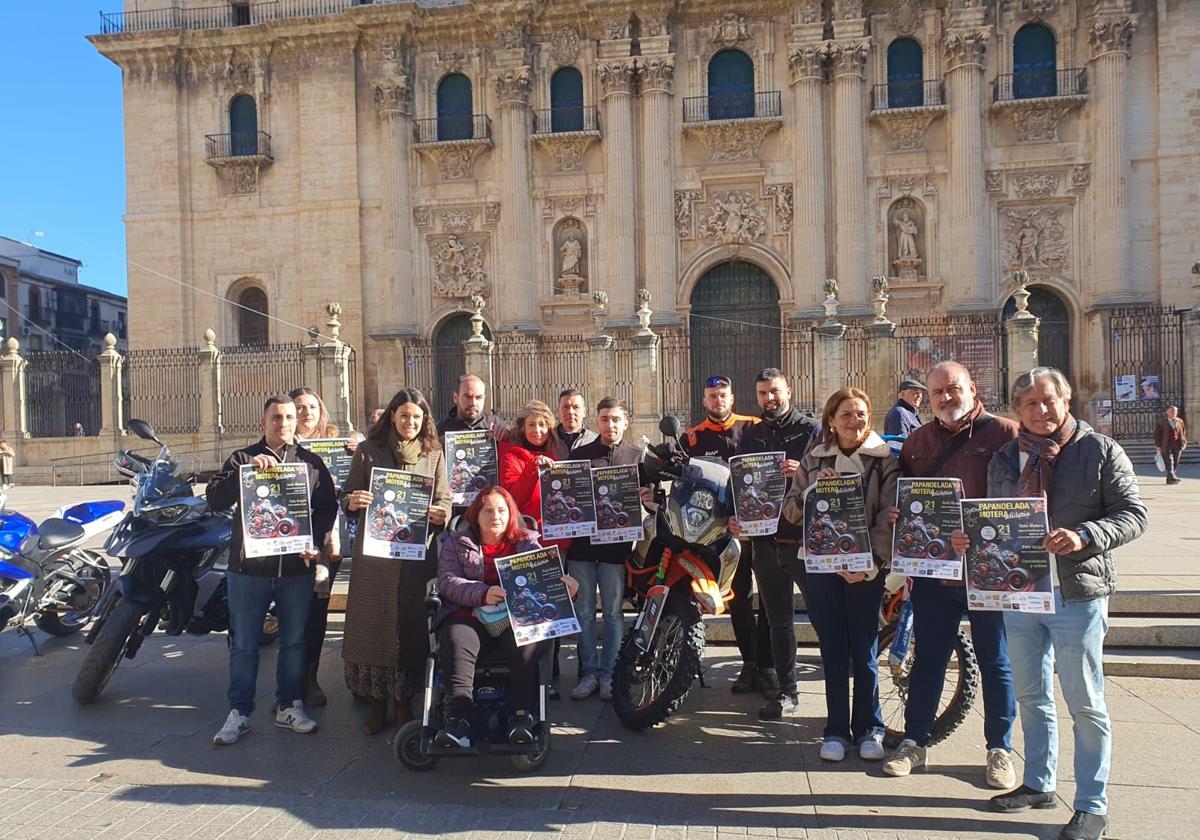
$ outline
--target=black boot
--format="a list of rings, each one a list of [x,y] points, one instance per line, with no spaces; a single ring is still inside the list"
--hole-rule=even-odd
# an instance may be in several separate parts
[[[434,745],[443,748],[451,748],[455,747],[468,749],[472,746],[471,737],[471,729],[469,721],[462,718],[448,718],[445,727],[438,731],[434,739]]]
[[[731,686],[731,692],[739,694],[751,693],[758,690],[758,672],[756,666],[751,663],[744,664],[739,675]]]

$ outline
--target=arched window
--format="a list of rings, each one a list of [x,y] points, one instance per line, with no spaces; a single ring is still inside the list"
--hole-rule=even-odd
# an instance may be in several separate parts
[[[910,38],[900,38],[891,42],[887,51],[888,108],[918,107],[924,105],[923,80],[923,56],[921,44]]]
[[[471,80],[460,72],[445,76],[438,85],[437,94],[437,108],[438,128],[437,137],[438,141],[466,139],[471,139],[473,135],[472,126],[473,105]]]
[[[237,295],[236,306],[237,341],[239,345],[264,345],[268,343],[268,303],[266,293],[256,285],[246,288]]]
[[[755,97],[754,64],[746,53],[736,49],[727,49],[718,52],[710,59],[708,67],[708,117],[712,120],[753,117],[755,113],[754,103]]]
[[[258,129],[256,104],[254,98],[247,94],[239,94],[230,101],[229,110],[229,121],[231,140],[230,147],[232,156],[241,156],[257,154],[257,135]]]
[[[1053,31],[1043,24],[1027,24],[1016,33],[1013,43],[1013,98],[1018,99],[1057,96],[1056,59],[1056,41]]]
[[[583,98],[583,81],[581,73],[575,67],[562,67],[552,75],[550,85],[551,107],[551,132],[580,131],[584,129]]]

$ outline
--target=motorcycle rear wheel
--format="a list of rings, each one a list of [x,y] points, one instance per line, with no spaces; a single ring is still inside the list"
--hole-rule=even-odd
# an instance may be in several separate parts
[[[635,632],[631,630],[624,639],[615,669],[613,698],[614,710],[624,726],[635,731],[642,731],[663,722],[679,709],[689,693],[694,679],[700,672],[705,643],[703,622],[694,601],[681,594],[672,594],[667,601],[649,652],[643,654],[634,641]]]
[[[131,637],[143,616],[142,607],[120,598],[112,609],[91,646],[82,664],[72,687],[72,695],[77,704],[85,706],[95,703],[123,658]]]
[[[86,600],[76,609],[61,611],[56,609],[44,611],[35,619],[35,624],[46,633],[59,637],[70,636],[80,631],[94,616],[94,612],[102,594],[111,582],[111,571],[102,557],[100,559],[103,567],[102,571],[78,559],[73,560],[68,555],[58,562],[55,566],[66,566],[71,573],[84,582]],[[73,583],[71,588],[78,588]]]

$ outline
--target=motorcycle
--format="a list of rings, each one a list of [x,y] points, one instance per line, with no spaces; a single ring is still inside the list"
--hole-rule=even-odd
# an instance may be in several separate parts
[[[84,503],[60,510],[38,525],[21,513],[6,511],[6,497],[0,491],[0,630],[11,625],[30,641],[36,655],[42,655],[37,642],[26,623],[31,619],[38,628],[53,636],[65,637],[79,632],[90,620],[105,588],[112,579],[108,559],[98,552],[80,546],[115,526],[122,516],[124,502],[113,500]]]
[[[1019,556],[1012,551],[1000,549],[994,542],[973,551],[969,559],[969,572],[971,585],[976,589],[991,590],[1007,589],[1016,592],[1025,591],[1033,580],[1028,570],[1020,566]]]
[[[488,480],[486,476],[481,474],[481,469],[467,462],[458,462],[452,467],[449,478],[450,491],[455,492],[465,492],[469,490],[478,491],[487,486]]]
[[[270,538],[291,536],[297,529],[297,524],[295,520],[287,516],[287,508],[283,505],[276,505],[267,499],[261,499],[253,508],[247,530],[251,536],[258,538]]]
[[[849,528],[848,524],[841,520],[834,520],[827,514],[822,514],[814,523],[807,537],[806,545],[809,552],[813,554],[852,553],[857,550],[857,542],[854,536],[848,533]]]
[[[599,528],[603,530],[610,530],[616,528],[622,528],[628,525],[630,518],[629,513],[625,511],[623,505],[618,501],[612,500],[606,497],[602,499],[597,509],[597,519]]]
[[[372,515],[369,527],[370,536],[375,539],[391,542],[409,542],[411,537],[411,530],[408,526],[406,517],[391,506],[377,509]]]
[[[194,475],[188,474],[159,439],[149,422],[133,419],[128,429],[141,438],[159,444],[160,451],[153,461],[131,452],[120,452],[115,460],[118,471],[130,478],[135,488],[133,506],[105,543],[105,552],[122,560],[121,574],[104,592],[96,609],[97,620],[84,640],[91,645],[74,682],[72,693],[78,705],[94,704],[122,660],[134,658],[144,641],[160,626],[168,636],[227,631],[229,620],[226,576],[233,525],[233,511],[211,511],[204,499],[193,495]]]
[[[556,491],[549,499],[545,507],[544,519],[549,524],[579,523],[583,518],[583,511],[575,504],[573,499],[565,497],[560,491]]]
[[[940,536],[939,528],[934,525],[927,525],[918,517],[911,521],[900,524],[897,529],[895,551],[905,557],[918,558],[940,559],[947,554],[947,544]]]
[[[539,592],[535,593],[526,588],[521,590],[509,605],[509,613],[513,622],[522,626],[537,623],[543,621],[554,621],[558,616],[558,611],[555,605],[549,602],[548,597],[545,593]]]
[[[754,487],[747,487],[739,493],[738,515],[740,520],[753,521],[770,519],[776,516],[778,512],[775,505],[761,496]]]
[[[708,457],[689,458],[679,447],[680,423],[676,417],[664,417],[658,427],[669,441],[655,446],[643,437],[643,465],[652,480],[663,478],[673,481],[670,495],[657,491],[658,510],[645,521],[646,535],[626,565],[642,606],[633,626],[622,642],[614,674],[614,710],[624,726],[641,731],[664,721],[679,709],[701,671],[705,640],[701,613],[719,615],[725,611],[741,549],[726,527],[733,510],[730,469],[722,460]]]

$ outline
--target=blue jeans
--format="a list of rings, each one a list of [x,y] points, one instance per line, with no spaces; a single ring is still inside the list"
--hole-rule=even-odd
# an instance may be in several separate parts
[[[1107,813],[1107,786],[1111,748],[1111,726],[1105,703],[1102,658],[1103,641],[1108,628],[1108,598],[1066,603],[1056,596],[1056,614],[1049,615],[1006,612],[1004,616],[1023,731],[1025,750],[1024,784],[1040,792],[1055,790],[1058,752],[1058,734],[1052,674],[1056,671],[1072,719],[1074,739],[1075,809],[1095,814]]]
[[[302,685],[306,654],[305,632],[314,583],[313,573],[281,578],[252,576],[230,572],[227,577],[230,624],[229,642],[230,654],[228,699],[230,707],[247,716],[253,712],[259,659],[259,648],[263,624],[271,602],[275,602],[279,628],[276,676],[276,699],[280,708],[290,707],[294,701],[302,698]]]
[[[944,585],[937,579],[916,578],[913,583],[912,596],[915,643],[915,660],[911,674],[905,721],[905,736],[921,746],[928,746],[950,656],[953,650],[963,613],[968,613],[972,640],[982,676],[984,707],[984,733],[988,749],[1001,748],[1011,751],[1011,735],[1016,716],[1016,701],[1005,633],[1004,614],[998,611],[967,611],[965,587]]]
[[[825,740],[838,740],[847,745],[860,742],[876,731],[882,732],[884,727],[879,697],[877,650],[879,609],[885,577],[881,572],[874,580],[850,584],[836,574],[808,574],[805,594],[808,613],[818,637],[824,673],[825,693],[828,717],[824,733]],[[853,708],[851,704],[850,686],[851,672],[853,676]]]
[[[625,567],[618,564],[588,561],[569,560],[567,572],[579,582],[576,610],[581,629],[578,650],[584,676],[592,675],[601,678],[611,678],[622,639],[624,628],[621,606],[625,585]],[[596,614],[596,597],[599,588],[601,610],[603,614],[602,654],[597,649]]]

